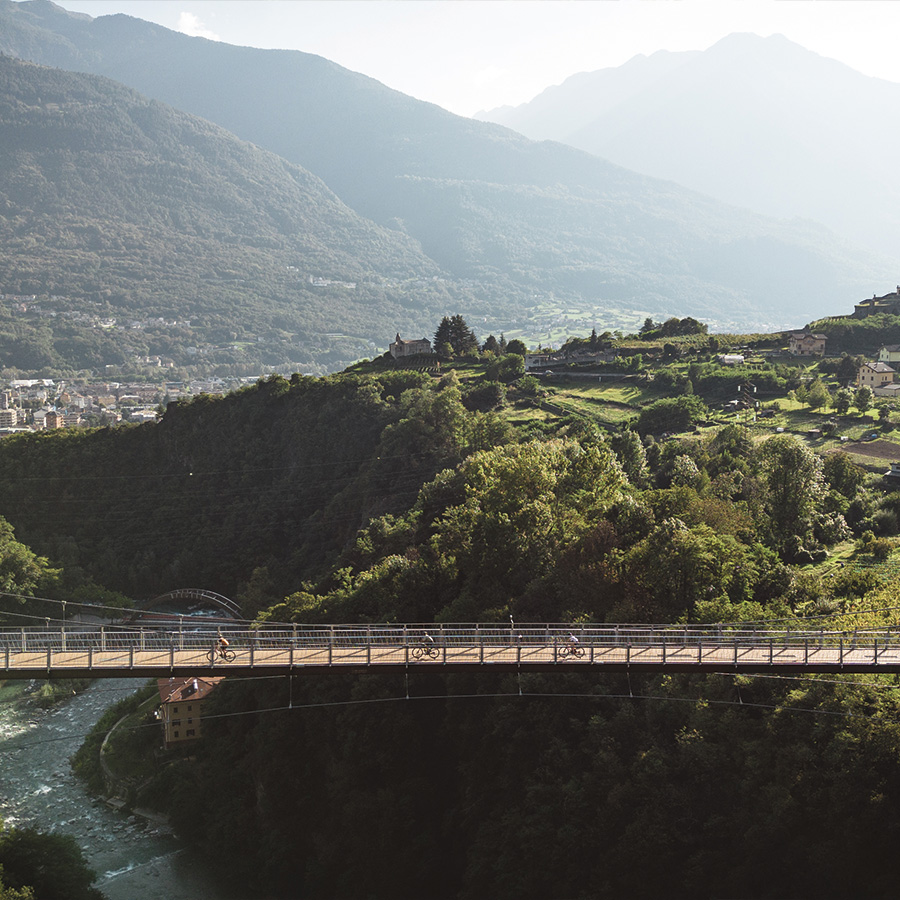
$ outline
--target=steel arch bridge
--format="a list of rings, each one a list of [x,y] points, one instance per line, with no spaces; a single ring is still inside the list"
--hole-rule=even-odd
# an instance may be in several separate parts
[[[138,605],[139,610],[148,611],[161,608],[169,603],[181,601],[192,602],[205,605],[226,611],[239,620],[243,616],[240,607],[232,600],[220,594],[209,590],[197,588],[181,588],[153,598]]]
[[[628,672],[822,673],[900,673],[900,631],[776,631],[737,626],[614,626],[530,625],[512,628],[489,624],[368,624],[332,626],[217,624],[186,618],[175,627],[96,626],[30,627],[0,630],[0,678],[187,677],[197,675],[231,675],[290,674],[313,669],[386,670],[419,667],[434,670],[480,670]],[[213,648],[220,630],[229,640],[227,660],[216,656]]]

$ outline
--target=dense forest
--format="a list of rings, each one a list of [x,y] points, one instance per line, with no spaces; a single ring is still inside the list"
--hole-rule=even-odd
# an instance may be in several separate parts
[[[677,440],[654,441],[652,428],[602,430],[585,415],[523,419],[521,411],[537,401],[530,380],[497,381],[502,356],[437,376],[373,365],[327,378],[272,378],[225,398],[171,404],[158,425],[10,438],[0,444],[0,512],[16,527],[14,546],[137,599],[186,583],[215,589],[239,599],[248,617],[297,622],[699,622],[750,622],[843,629],[896,625],[897,587],[863,564],[821,571],[813,564],[841,546],[861,563],[891,556],[900,502],[842,452],[820,456],[801,438],[736,424],[697,428],[710,417],[702,395],[685,394],[676,377],[662,379],[645,411],[681,397],[689,408],[684,432]],[[433,671],[355,676],[330,672],[225,684],[214,694],[200,745],[157,771],[139,800],[168,810],[179,831],[243,891],[263,897],[419,896],[463,898],[722,896],[893,896],[892,848],[900,823],[900,698],[894,677],[621,676],[597,674],[443,674]],[[67,576],[45,574],[40,590],[61,591]],[[158,737],[144,729],[148,759]],[[693,374],[701,385],[708,361]]]

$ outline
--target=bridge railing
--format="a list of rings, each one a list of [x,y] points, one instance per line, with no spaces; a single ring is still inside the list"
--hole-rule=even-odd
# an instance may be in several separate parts
[[[76,625],[57,628],[26,627],[0,630],[0,650],[9,652],[77,650],[208,650],[222,633],[234,649],[249,648],[258,650],[294,648],[412,648],[425,642],[427,634],[438,648],[486,648],[554,646],[570,643],[572,635],[584,647],[691,647],[695,648],[740,647],[886,647],[900,644],[900,629],[842,631],[819,629],[766,629],[748,626],[593,625],[529,624],[509,626],[490,624],[414,624],[316,625],[268,624],[252,628],[244,624],[217,628],[191,620],[176,628],[95,626],[85,627]]]

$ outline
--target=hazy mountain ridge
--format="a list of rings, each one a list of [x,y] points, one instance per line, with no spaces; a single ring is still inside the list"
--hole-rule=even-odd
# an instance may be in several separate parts
[[[717,322],[780,326],[800,323],[818,315],[846,311],[852,302],[894,278],[892,267],[809,226],[770,222],[554,143],[533,143],[507,129],[466,119],[408,97],[321,58],[293,51],[262,51],[191,38],[124,16],[74,18],[45,0],[20,3],[0,2],[1,49],[48,63],[101,72],[158,99],[204,117],[312,171],[359,213],[415,237],[438,264],[458,277],[475,280],[474,288],[491,304],[501,295],[518,308],[554,301],[601,309],[612,303],[664,313],[716,314]]]
[[[900,85],[865,76],[834,60],[812,53],[779,35],[765,38],[735,33],[701,53],[660,53],[633,59],[623,66],[575,75],[523,105],[479,114],[480,119],[501,122],[534,139],[556,139],[656,177],[668,178],[712,196],[768,215],[809,217],[860,244],[900,260],[900,180],[893,157],[900,134]]]
[[[0,55],[0,293],[86,297],[106,303],[107,314],[173,316],[199,319],[201,329],[255,341],[270,328],[285,332],[278,352],[299,363],[310,354],[299,345],[323,333],[340,333],[385,343],[397,328],[424,330],[451,304],[466,304],[464,292],[450,300],[438,267],[408,238],[363,219],[340,202],[318,178],[277,156],[236,138],[216,125],[172,109],[104,78],[50,69]],[[310,276],[356,284],[354,289],[309,286]]]

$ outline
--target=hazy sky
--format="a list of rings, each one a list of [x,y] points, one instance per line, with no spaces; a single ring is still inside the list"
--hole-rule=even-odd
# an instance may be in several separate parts
[[[620,65],[635,55],[660,50],[703,50],[731,32],[750,32],[763,36],[780,33],[810,50],[841,61],[868,75],[900,82],[900,0],[56,0],[64,8],[97,16],[123,12],[179,31],[241,45],[294,49],[317,54],[419,99],[434,102],[460,115],[472,115],[480,110],[522,103],[573,73]]]

